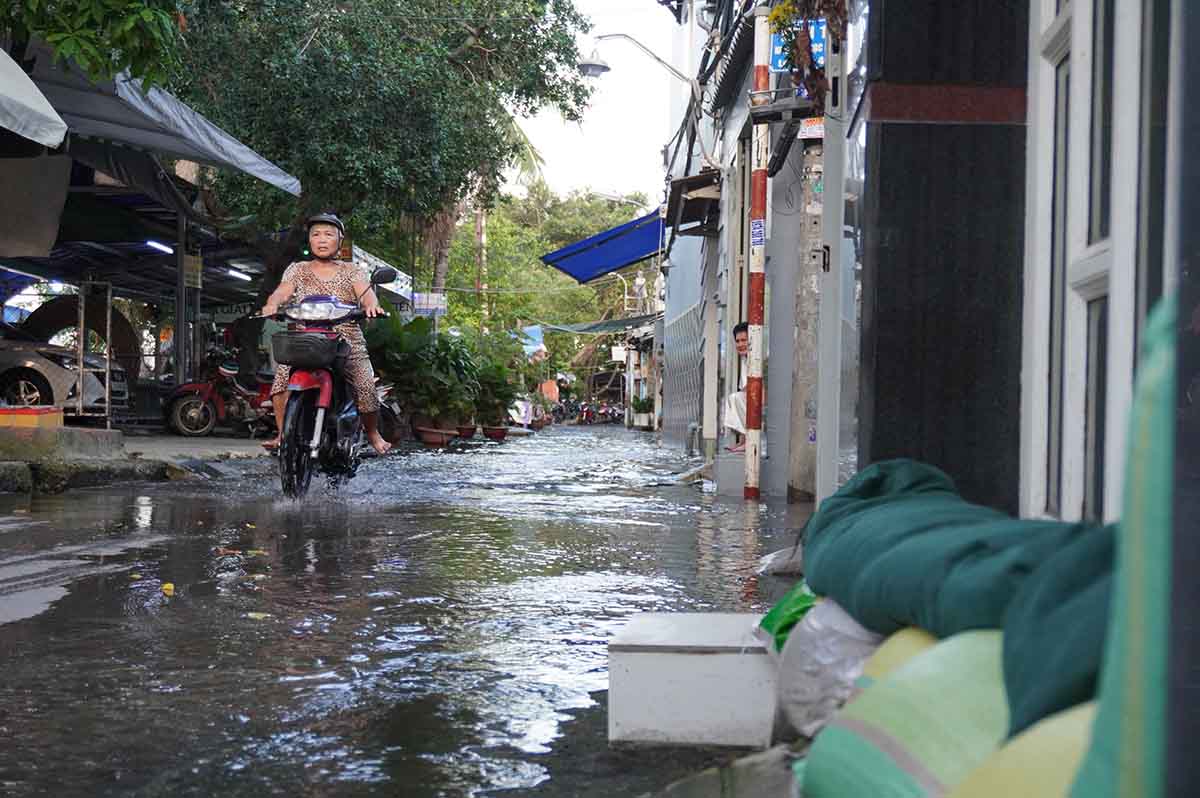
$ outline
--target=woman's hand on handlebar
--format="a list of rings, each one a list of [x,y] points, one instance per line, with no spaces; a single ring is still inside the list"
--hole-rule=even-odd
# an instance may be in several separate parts
[[[262,309],[260,315],[261,317],[268,318],[276,316],[279,311],[277,305],[268,302]]]
[[[386,316],[377,299],[370,297],[365,297],[362,306],[362,313],[368,318],[373,318]]]

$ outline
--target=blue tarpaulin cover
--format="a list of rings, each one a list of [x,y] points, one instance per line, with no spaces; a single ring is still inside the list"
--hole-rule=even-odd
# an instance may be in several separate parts
[[[567,274],[582,284],[625,267],[647,259],[659,252],[662,236],[662,221],[659,211],[655,210],[650,214],[625,224],[615,227],[542,256],[542,262]]]

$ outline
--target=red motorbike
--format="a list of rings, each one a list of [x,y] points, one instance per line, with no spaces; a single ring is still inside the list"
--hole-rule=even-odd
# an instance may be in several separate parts
[[[239,370],[236,360],[221,359],[215,367],[210,367],[207,380],[178,385],[164,403],[168,427],[185,436],[198,437],[210,435],[218,424],[243,427],[249,437],[274,431],[274,418],[270,398],[270,389],[274,376],[273,372],[261,371],[255,376],[255,385],[248,387],[237,379]]]
[[[344,373],[344,368],[350,353],[350,344],[335,330],[338,325],[366,318],[359,306],[326,296],[311,296],[281,309],[276,318],[290,321],[290,330],[273,335],[272,348],[276,362],[291,367],[286,407],[278,452],[282,492],[288,497],[299,498],[307,494],[314,471],[319,468],[328,478],[332,487],[356,474],[365,444],[365,435],[354,397]],[[390,283],[396,279],[396,269],[382,266],[370,276],[373,285]]]

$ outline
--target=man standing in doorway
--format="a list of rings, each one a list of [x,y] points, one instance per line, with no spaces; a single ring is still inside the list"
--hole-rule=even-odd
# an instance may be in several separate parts
[[[735,443],[726,450],[733,452],[743,452],[745,448],[746,420],[746,365],[745,361],[748,354],[749,326],[745,321],[733,327],[733,336],[735,347],[739,357],[739,390],[730,394],[727,399],[725,410],[725,429],[734,431]]]

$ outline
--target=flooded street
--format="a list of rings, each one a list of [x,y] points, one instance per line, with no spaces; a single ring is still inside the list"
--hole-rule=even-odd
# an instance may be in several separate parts
[[[791,543],[803,518],[739,503],[723,504],[672,477],[692,465],[644,435],[615,428],[551,428],[536,436],[449,453],[424,452],[370,463],[338,494],[319,488],[302,504],[280,500],[271,460],[248,465],[241,478],[76,492],[61,497],[6,499],[0,505],[0,605],[12,620],[0,627],[0,793],[8,795],[464,795],[531,788],[555,779],[540,759],[555,754],[571,712],[600,713],[593,693],[607,688],[606,641],[630,614],[643,611],[764,610],[771,591],[752,576],[760,554]]]

